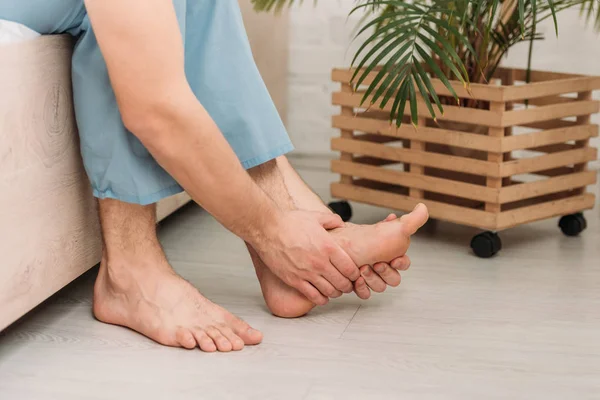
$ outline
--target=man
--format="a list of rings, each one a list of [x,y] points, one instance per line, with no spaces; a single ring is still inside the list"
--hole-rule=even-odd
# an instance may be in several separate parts
[[[248,245],[267,305],[275,315],[286,317],[302,316],[315,306],[354,290],[362,298],[368,298],[371,290],[382,291],[401,282],[399,272],[410,265],[406,253],[410,237],[427,219],[427,209],[421,205],[398,221],[394,215],[374,226],[344,225],[338,217],[332,214],[304,183],[283,156],[293,148],[253,62],[236,0],[30,0],[26,6],[11,0],[0,0],[0,18],[16,21],[45,34],[68,33],[77,38],[72,65],[74,101],[84,164],[99,204],[104,244],[103,258],[94,291],[94,314],[100,321],[129,327],[163,344],[212,351],[230,351],[261,342],[263,334],[207,299],[171,269],[156,236],[154,202],[185,189],[194,200]]]

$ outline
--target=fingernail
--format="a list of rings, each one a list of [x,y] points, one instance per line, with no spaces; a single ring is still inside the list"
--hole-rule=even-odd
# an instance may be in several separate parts
[[[385,265],[381,264],[378,264],[374,266],[375,271],[379,273],[381,273],[385,271]]]

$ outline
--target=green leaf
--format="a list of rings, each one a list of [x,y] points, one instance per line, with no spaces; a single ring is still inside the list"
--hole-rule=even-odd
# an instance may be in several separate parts
[[[402,69],[407,67],[405,64],[411,54],[406,54],[400,61],[395,64],[396,59],[391,59],[381,70],[376,78],[378,84],[379,80],[377,79],[381,73],[388,70],[388,65],[391,65],[391,63],[395,63],[394,68],[388,72],[385,80],[379,85],[377,90],[372,99],[372,103],[375,103],[383,93],[389,86],[392,81],[398,74]],[[373,84],[367,89],[366,93],[370,93],[372,88],[375,87],[375,79]],[[381,109],[386,105],[382,101]],[[369,96],[365,93],[365,99]],[[397,54],[400,55],[400,53]]]
[[[422,28],[431,34],[437,42],[441,44],[446,51],[446,55],[448,55],[453,58],[456,64],[450,62],[450,65],[460,67],[462,71],[462,76],[460,71],[458,74],[458,76],[466,81],[470,79],[467,71],[461,59],[456,52],[455,48],[446,38],[439,34],[428,26],[423,24]],[[425,35],[419,34],[419,36],[423,41],[423,38],[429,40],[429,43],[433,43]],[[437,54],[439,55],[438,51],[439,47],[434,44],[433,48],[434,48]],[[456,72],[459,70],[455,68]]]
[[[458,101],[458,96],[447,78],[434,61],[421,47],[422,46],[417,45],[416,47],[422,59],[426,62],[438,79],[440,79],[442,82],[450,92],[454,98]]]
[[[401,126],[408,93],[408,81],[406,78],[402,83],[402,84],[398,93],[397,94],[394,102],[392,108],[390,115],[390,120],[396,120],[396,126],[399,127]]]
[[[375,57],[364,70],[356,83],[356,86],[360,86],[370,73],[375,68],[379,66],[379,62],[388,55],[399,45],[403,42],[406,42],[406,38],[402,35],[390,44]],[[360,73],[362,66],[369,60],[365,58],[361,62],[353,75],[352,80]],[[410,47],[410,42],[409,42],[399,49],[396,54],[401,54],[405,51]]]
[[[427,88],[428,92],[433,99],[436,105],[442,114],[443,116],[443,108],[435,90],[429,77],[419,61],[415,59],[413,63],[418,72],[421,79]]]
[[[385,108],[385,107],[393,95],[395,94],[399,87],[406,77],[406,74],[408,70],[408,65],[404,65],[402,69],[397,73],[396,77],[392,83],[387,86],[387,89],[383,99],[381,102],[380,107],[381,109]]]
[[[413,74],[413,78],[426,105],[428,109],[430,114],[433,118],[434,120],[438,119],[436,115],[429,97],[430,97],[425,87],[421,81],[421,78],[415,68],[415,70]]]
[[[521,28],[521,29],[522,34],[525,30],[525,0],[516,0],[518,1],[519,21]],[[535,2],[538,0],[533,0],[531,1]]]
[[[419,34],[419,37],[433,52],[437,54],[444,63],[455,75],[457,79],[464,83],[465,83],[468,76],[466,78],[462,76],[460,72],[455,65],[444,51],[427,37],[423,34]],[[458,62],[462,64],[459,58]],[[458,56],[455,57],[458,58]]]
[[[558,25],[555,6],[553,0],[547,0],[552,14],[553,22],[554,20],[555,33],[558,38],[559,31],[558,33]],[[532,6],[538,1],[534,0],[533,0]]]
[[[408,81],[409,83],[409,93],[410,103],[411,119],[414,126],[417,126],[418,122],[418,109],[415,92],[414,85],[412,78],[413,77],[409,77]]]

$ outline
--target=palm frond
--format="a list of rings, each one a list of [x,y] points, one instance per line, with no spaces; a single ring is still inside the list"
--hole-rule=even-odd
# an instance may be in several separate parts
[[[576,6],[581,7],[582,17],[600,31],[600,0],[355,0],[357,4],[349,14],[362,13],[355,37],[362,42],[351,64],[356,69],[351,80],[355,90],[361,90],[363,106],[390,110],[390,117],[399,127],[406,113],[415,125],[418,120],[418,105],[423,103],[434,120],[438,113],[443,113],[443,105],[459,100],[449,79],[459,80],[468,89],[470,82],[486,83],[492,78],[503,57],[512,46],[523,41],[529,42],[528,71],[532,66],[534,42],[544,38],[536,29],[540,22],[552,18],[558,36],[558,12]],[[304,0],[251,0],[258,11],[280,10]],[[433,79],[439,79],[451,95],[439,97],[434,89]],[[485,103],[467,99],[465,105],[469,107],[486,107]]]
[[[451,15],[454,11],[450,8],[450,0],[431,0],[428,5],[417,2],[408,3],[401,0],[372,0],[353,8],[351,15],[375,4],[386,7],[386,23],[382,25],[380,16],[368,21],[359,32],[359,36],[374,27],[373,33],[366,37],[357,52],[352,64],[355,69],[352,81],[356,89],[372,74],[373,78],[364,92],[362,99],[363,104],[367,102],[369,106],[378,105],[381,109],[385,108],[391,98],[395,99],[389,116],[399,126],[402,122],[407,101],[409,104],[412,123],[417,124],[418,118],[416,94],[418,89],[432,117],[436,118],[431,99],[441,108],[439,98],[429,91],[433,86],[431,81],[432,77],[440,79],[453,94],[454,92],[446,73],[441,70],[440,65],[452,73],[455,78],[467,85],[469,81],[469,75],[453,43],[464,41],[457,30],[448,23],[445,16]],[[425,73],[421,64],[427,65],[431,75]]]

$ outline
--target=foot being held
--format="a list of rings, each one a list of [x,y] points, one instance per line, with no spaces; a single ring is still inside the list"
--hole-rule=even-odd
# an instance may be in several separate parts
[[[346,224],[346,227],[330,231],[340,245],[361,269],[362,276],[355,282],[355,292],[361,298],[366,299],[370,297],[370,289],[380,293],[388,286],[396,286],[400,284],[400,275],[398,271],[406,270],[410,265],[410,260],[405,255],[410,243],[410,238],[428,219],[427,209],[424,205],[420,204],[410,213],[398,218],[392,214],[382,222],[374,225],[364,225]],[[251,253],[266,303],[273,314],[281,317],[292,318],[302,316],[316,306],[293,288],[285,284],[271,272],[251,249]]]

